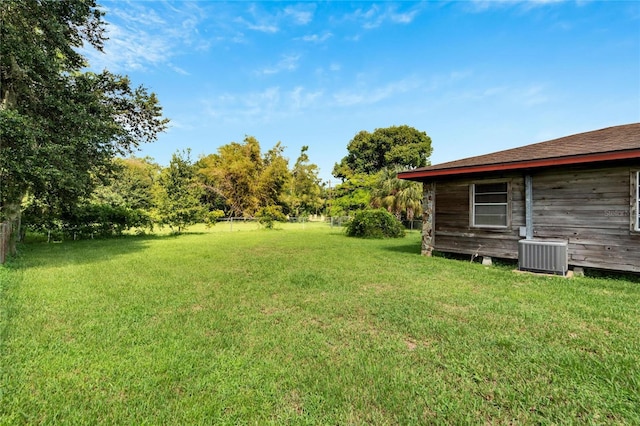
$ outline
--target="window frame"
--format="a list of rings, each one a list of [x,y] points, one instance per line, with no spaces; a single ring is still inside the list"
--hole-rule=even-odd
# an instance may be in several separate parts
[[[471,228],[504,230],[511,228],[512,204],[512,184],[511,180],[505,179],[488,179],[474,182],[469,185],[469,222]],[[498,225],[478,224],[476,222],[476,205],[500,205],[506,207],[505,224]],[[476,203],[475,198],[477,185],[494,185],[497,184],[506,184],[506,203]]]

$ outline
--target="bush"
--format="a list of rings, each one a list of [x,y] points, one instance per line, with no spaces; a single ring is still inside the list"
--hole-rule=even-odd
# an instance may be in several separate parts
[[[137,228],[138,230],[153,229],[153,223],[149,214],[144,210],[106,204],[97,204],[87,203],[77,205],[58,215],[50,214],[39,205],[32,204],[25,211],[25,227],[31,231],[51,235],[58,240],[64,237],[74,239],[115,236],[120,235],[125,231]]]
[[[225,216],[224,212],[221,210],[217,209],[217,210],[210,211],[205,214],[204,220],[207,227],[211,227],[215,225],[219,219]]]
[[[364,238],[400,238],[405,236],[405,232],[401,222],[397,220],[395,216],[383,209],[377,209],[375,210],[364,210],[356,213],[353,219],[347,224],[346,233],[348,236]]]
[[[284,222],[288,219],[286,217],[282,212],[281,206],[270,205],[260,209],[256,215],[260,224],[264,226],[268,229],[273,229],[275,221]]]

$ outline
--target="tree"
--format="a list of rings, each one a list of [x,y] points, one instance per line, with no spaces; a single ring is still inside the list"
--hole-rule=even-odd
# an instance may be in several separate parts
[[[336,163],[333,170],[333,175],[343,181],[358,173],[374,174],[385,168],[399,166],[406,168],[412,168],[426,166],[432,151],[431,140],[427,134],[406,125],[375,129],[373,133],[361,130],[347,145],[348,155],[343,158],[340,163]]]
[[[219,175],[216,170],[218,159],[217,155],[202,156],[194,165],[195,169],[195,176],[197,181],[201,188],[201,204],[206,207],[209,211],[215,211],[227,209],[226,201],[222,192],[218,186],[217,180]]]
[[[372,175],[361,173],[353,175],[346,181],[336,186],[332,192],[332,199],[329,214],[332,216],[349,216],[352,212],[361,210],[370,206],[373,188],[377,185],[378,176],[374,174]]]
[[[154,184],[158,177],[162,168],[149,157],[139,158],[133,156],[128,158],[117,158],[113,160],[115,170],[109,182],[109,189],[114,193],[121,197],[125,206],[135,209],[151,210],[154,205],[153,192]]]
[[[253,137],[247,136],[242,143],[232,142],[218,148],[218,153],[204,157],[199,163],[200,169],[199,173],[205,177],[215,191],[223,197],[227,205],[230,216],[241,215],[253,215],[258,209],[260,202],[258,192],[258,179],[264,167],[261,155],[259,142]]]
[[[143,159],[132,157],[127,159],[115,158],[113,168],[109,178],[98,181],[92,193],[85,197],[81,197],[76,203],[65,207],[64,211],[53,211],[49,209],[45,199],[29,196],[22,202],[25,220],[22,225],[35,232],[53,233],[59,237],[63,235],[75,239],[90,236],[107,236],[120,233],[131,228],[152,229],[150,211],[153,206],[153,185],[161,168],[147,157]]]
[[[276,206],[280,207],[280,211],[286,207],[285,192],[292,177],[288,167],[288,159],[283,156],[284,147],[279,141],[275,146],[264,155],[263,164],[264,167],[259,176],[257,187],[258,195],[261,206]]]
[[[20,224],[21,200],[28,194],[39,200],[54,214],[61,215],[81,198],[90,194],[98,178],[106,175],[112,166],[111,159],[117,154],[131,153],[141,142],[151,142],[165,129],[168,120],[164,119],[156,96],[143,87],[132,88],[128,78],[104,71],[99,74],[81,71],[88,64],[78,50],[86,43],[100,50],[105,39],[103,15],[94,0],[45,1],[39,0],[3,0],[0,4],[0,205],[0,219]]]
[[[174,153],[168,167],[161,171],[156,188],[157,215],[160,223],[168,225],[179,234],[190,225],[204,219],[204,210],[200,202],[201,188],[195,180],[195,171],[190,159],[190,150]]]
[[[149,212],[154,205],[153,194],[154,183],[157,179],[161,169],[150,157],[140,158],[132,157],[126,158],[114,158],[111,172],[108,177],[101,179],[90,196],[90,201],[102,204],[107,204],[115,206],[122,206],[133,209],[141,209]]]
[[[283,156],[284,147],[279,142],[262,156],[259,142],[253,136],[246,136],[242,143],[232,142],[218,148],[217,154],[211,154],[200,159],[197,164],[199,178],[211,199],[217,199],[221,197],[225,202],[230,216],[238,215],[253,216],[260,208],[270,206],[279,206],[281,209],[287,207],[283,195],[290,182],[291,174],[288,168],[288,159]]]
[[[322,206],[323,202],[321,195],[322,190],[320,184],[320,180],[318,176],[319,171],[318,166],[309,162],[308,152],[308,146],[302,146],[300,155],[296,161],[291,174],[292,176],[290,194],[289,198],[292,211],[297,217],[301,214],[309,214],[318,210]]]
[[[408,220],[413,220],[416,211],[420,211],[422,200],[422,187],[420,183],[399,179],[397,177],[397,173],[402,170],[400,167],[383,169],[378,175],[378,181],[376,186],[373,191],[371,203],[374,208],[383,207],[393,214],[400,220],[404,212]]]

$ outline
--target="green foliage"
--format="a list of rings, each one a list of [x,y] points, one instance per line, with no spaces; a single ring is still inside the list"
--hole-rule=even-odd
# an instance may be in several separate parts
[[[287,219],[285,215],[283,214],[280,206],[271,205],[262,208],[256,213],[259,223],[264,226],[268,229],[273,229],[276,221],[281,222],[285,222]]]
[[[24,225],[29,231],[45,234],[51,234],[57,239],[80,239],[121,235],[125,231],[133,229],[144,230],[153,230],[153,224],[149,213],[141,209],[133,209],[123,205],[88,203],[83,203],[75,205],[60,215],[50,215],[45,206],[33,200],[26,207],[25,216],[28,220]]]
[[[404,125],[377,129],[372,133],[361,131],[347,145],[348,153],[334,168],[333,175],[343,180],[342,184],[338,185],[332,193],[330,205],[330,216],[349,215],[351,211],[374,207],[383,207],[394,214],[399,220],[403,215],[408,218],[413,218],[419,210],[422,196],[420,185],[412,182],[397,180],[397,171],[409,168],[425,166],[432,151],[431,140],[425,133]]]
[[[233,142],[218,148],[218,152],[201,158],[196,164],[198,180],[203,188],[210,208],[220,208],[221,200],[229,216],[252,216],[266,206],[279,206],[283,212],[301,215],[317,212],[323,206],[322,192],[319,182],[317,165],[310,163],[307,153],[308,147],[304,146],[292,170],[289,169],[289,160],[283,156],[284,146],[279,142],[262,156],[259,143],[254,137],[247,136],[242,143]]]
[[[320,185],[320,180],[318,176],[319,171],[318,166],[309,162],[308,152],[308,146],[303,146],[299,157],[298,157],[291,173],[292,176],[289,197],[288,196],[290,211],[296,216],[302,216],[317,213],[325,201],[321,198],[322,189]]]
[[[347,225],[346,232],[347,236],[365,238],[400,238],[405,236],[404,226],[391,214],[385,210],[381,209],[359,211]]]
[[[136,228],[141,229],[147,229],[151,230],[153,227],[150,216],[148,213],[140,209],[133,209],[123,206],[116,206],[105,204],[87,204],[76,207],[69,216],[64,215],[61,218],[62,229],[65,236],[75,239],[98,236],[105,237],[116,235],[120,235],[125,231]]]
[[[430,137],[426,134],[406,125],[375,129],[373,133],[361,130],[347,145],[348,155],[343,158],[340,163],[336,163],[333,172],[334,176],[345,180],[358,173],[373,174],[385,168],[399,166],[406,168],[412,168],[426,166],[432,150]]]
[[[377,176],[361,173],[352,176],[347,180],[341,184],[337,185],[331,192],[331,198],[329,204],[329,214],[332,216],[348,216],[355,212],[368,208],[371,203],[372,192],[377,182]]]
[[[197,163],[198,173],[203,183],[223,198],[231,216],[253,215],[260,205],[259,182],[260,175],[264,168],[259,142],[253,137],[247,136],[242,143],[232,142],[218,148],[218,153],[209,155],[203,158]]]
[[[156,215],[160,224],[168,225],[179,234],[188,227],[204,219],[205,211],[200,202],[201,188],[194,179],[195,171],[190,159],[190,150],[174,153],[168,167],[162,170],[156,186]]]
[[[420,183],[396,178],[398,173],[404,169],[397,167],[385,169],[377,174],[378,179],[372,193],[371,205],[376,208],[383,207],[396,216],[400,220],[403,216],[412,221],[416,214],[420,214],[423,195],[422,192],[422,186]]]
[[[0,4],[0,88],[0,216],[5,216],[9,207],[19,205],[27,193],[39,200],[53,218],[68,213],[80,200],[88,198],[99,179],[107,175],[113,164],[111,160],[114,156],[132,152],[140,143],[154,141],[167,124],[155,95],[142,86],[133,87],[128,78],[105,71],[98,74],[82,71],[88,65],[80,50],[86,44],[100,50],[105,39],[103,14],[94,0],[42,1],[3,0]]]
[[[225,216],[224,211],[220,210],[214,210],[207,212],[204,217],[204,222],[207,227],[211,227],[215,225],[219,219],[224,217]]]
[[[261,206],[277,205],[286,208],[286,191],[291,179],[291,172],[288,167],[288,159],[283,156],[284,147],[279,141],[275,146],[264,155],[263,164],[264,167],[258,178],[257,191]]]
[[[108,189],[113,193],[120,197],[125,205],[131,208],[149,210],[154,206],[153,191],[155,181],[158,179],[161,167],[150,158],[143,158],[132,157],[124,159],[118,158],[114,159],[114,170],[109,180]]]

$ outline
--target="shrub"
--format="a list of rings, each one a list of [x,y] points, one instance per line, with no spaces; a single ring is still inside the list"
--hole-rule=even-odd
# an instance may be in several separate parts
[[[282,212],[281,206],[270,205],[262,208],[257,212],[256,216],[260,224],[264,225],[268,229],[273,229],[275,221],[285,222],[287,220],[286,216]]]
[[[215,225],[219,219],[225,216],[224,212],[221,210],[218,209],[207,212],[205,215],[204,220],[207,227],[211,227]]]
[[[73,206],[59,214],[47,211],[44,204],[38,203],[32,203],[26,208],[24,224],[29,231],[47,234],[55,239],[70,238],[75,239],[116,236],[128,230],[137,228],[138,230],[153,229],[153,223],[149,213],[143,210],[108,204],[84,203]]]
[[[405,236],[404,228],[401,223],[395,216],[383,209],[371,209],[361,211],[355,214],[354,218],[347,224],[346,233],[348,236],[364,238],[399,238]]]

